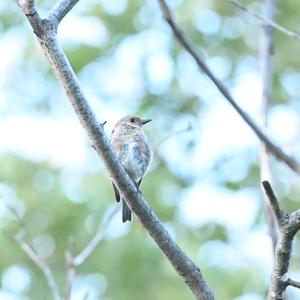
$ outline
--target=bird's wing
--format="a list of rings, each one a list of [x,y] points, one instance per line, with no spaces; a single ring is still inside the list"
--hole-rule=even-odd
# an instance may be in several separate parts
[[[115,197],[117,202],[120,202],[120,194],[114,183],[112,183],[114,191]]]
[[[143,171],[144,175],[147,172],[152,159],[152,153],[148,144],[146,140],[142,140],[142,141],[139,146],[140,148],[140,152],[142,156],[144,163],[144,167],[145,167]]]
[[[114,128],[111,133],[110,140],[110,142],[112,142],[112,138],[115,130]]]

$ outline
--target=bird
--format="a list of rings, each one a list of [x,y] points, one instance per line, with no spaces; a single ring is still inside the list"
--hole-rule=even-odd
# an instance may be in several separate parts
[[[117,122],[112,132],[111,139],[111,144],[114,151],[125,169],[138,188],[140,185],[142,180],[149,168],[153,155],[143,130],[143,126],[153,120],[150,119],[142,119],[136,116],[125,116]],[[132,220],[132,213],[126,202],[118,190],[114,183],[112,182],[116,200],[118,202],[122,201],[122,219],[123,223]]]

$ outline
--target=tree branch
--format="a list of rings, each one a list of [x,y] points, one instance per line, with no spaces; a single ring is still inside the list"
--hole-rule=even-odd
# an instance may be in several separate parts
[[[273,212],[279,226],[284,218],[284,214],[282,210],[280,209],[279,204],[277,199],[269,182],[267,181],[263,181],[262,184],[263,187],[267,198],[269,200],[269,204],[272,209]]]
[[[132,210],[138,217],[145,228],[169,260],[177,272],[184,280],[198,300],[213,300],[214,296],[204,280],[200,270],[196,265],[175,242],[143,197],[115,155],[101,124],[97,120],[81,90],[74,72],[71,67],[57,40],[55,26],[49,18],[46,22],[42,22],[42,35],[37,35],[38,41],[50,64],[58,80],[63,87],[82,125],[87,132],[91,143],[103,161],[114,183],[125,199]],[[28,19],[35,32],[36,23]]]
[[[288,155],[279,147],[272,142],[269,138],[244,110],[243,111],[235,101],[228,90],[222,82],[215,76],[201,57],[194,45],[189,40],[185,34],[174,21],[172,14],[165,0],[158,0],[164,17],[166,21],[169,25],[178,41],[186,50],[193,58],[199,67],[210,79],[215,85],[221,93],[242,118],[254,132],[261,141],[265,144],[268,149],[277,159],[282,161],[294,171],[300,174],[300,163],[294,158]]]
[[[103,225],[99,224],[98,230],[93,238],[86,246],[77,256],[73,258],[73,263],[76,267],[82,264],[95,250],[103,240],[104,237],[106,233],[108,227],[111,221],[115,215],[119,210],[119,206],[116,206],[115,208],[110,214],[107,220]]]
[[[37,12],[34,5],[34,0],[23,0],[23,2],[20,2],[19,0],[18,4],[22,9],[29,22],[31,25],[36,36],[40,38],[45,34],[44,29],[43,21]]]
[[[261,74],[262,78],[262,95],[261,93],[262,119],[263,129],[266,133],[268,126],[268,109],[270,104],[272,93],[272,77],[273,73],[272,62],[272,57],[274,49],[273,29],[269,26],[265,26],[261,36],[260,49]],[[273,213],[268,200],[264,192],[265,213],[265,217],[269,232],[272,242],[273,250],[274,254],[278,237],[277,226],[275,222]],[[261,160],[260,177],[261,181],[266,180],[272,181],[272,178],[270,162],[270,158],[267,147],[262,142],[261,149]],[[275,0],[266,0],[265,7],[265,13],[267,19],[273,20],[276,5]]]
[[[289,278],[287,282],[287,285],[289,285],[297,288],[300,289],[300,282],[296,281],[293,280]]]
[[[87,300],[89,295],[89,291],[87,291],[82,300]]]
[[[285,34],[290,37],[293,38],[300,40],[300,33],[296,32],[297,31],[292,31],[275,22],[271,19],[266,16],[267,17],[260,15],[254,11],[241,4],[241,3],[236,0],[226,0],[230,3],[234,5],[249,15],[250,15],[263,22],[264,24],[269,26],[278,31]]]
[[[263,181],[262,184],[264,188],[268,198],[270,200],[270,204],[277,219],[279,228],[279,232],[278,239],[275,252],[274,263],[272,273],[271,283],[268,294],[268,300],[284,300],[283,295],[288,285],[293,285],[294,282],[288,278],[289,264],[292,250],[292,246],[293,240],[296,234],[300,227],[300,209],[290,214],[286,214],[280,209],[278,201],[273,191],[271,186],[268,181]]]
[[[24,13],[27,15],[31,15],[35,14],[36,10],[35,9],[35,0],[21,0],[17,3],[23,8]],[[23,2],[20,2],[21,1]]]
[[[76,268],[73,262],[73,252],[74,240],[71,238],[69,238],[68,245],[67,249],[65,253],[66,271],[66,283],[65,296],[65,300],[71,300],[72,292],[72,286],[76,271]]]
[[[273,268],[271,280],[271,284],[269,288],[268,296],[268,300],[284,300],[283,295],[286,289],[288,277],[287,276],[292,248],[292,244],[296,231],[291,231],[289,227],[287,221],[287,224],[279,226],[279,232],[275,255],[274,263]]]
[[[42,271],[46,279],[47,283],[49,287],[52,292],[54,300],[61,300],[61,298],[59,290],[53,274],[50,268],[45,260],[36,253],[32,246],[31,246],[26,242],[23,239],[23,234],[19,234],[15,237],[15,241],[19,244],[21,248],[30,258]]]
[[[18,234],[14,237],[14,241],[18,243],[20,247],[29,257],[42,271],[46,279],[48,285],[53,295],[54,300],[60,300],[61,298],[59,291],[58,286],[55,280],[53,273],[45,260],[37,254],[33,247],[27,243],[24,239],[25,236],[29,233],[26,227],[26,225],[23,218],[19,216],[15,208],[9,205],[7,205],[8,210],[16,217],[16,220],[19,226],[20,226],[20,230]]]
[[[79,0],[60,0],[53,6],[54,7],[50,10],[48,19],[54,24],[56,28],[62,20],[68,13],[68,12],[72,10],[72,8],[76,5]]]
[[[65,254],[66,263],[67,271],[67,278],[66,287],[65,300],[71,300],[72,286],[73,280],[76,273],[76,268],[82,264],[95,250],[100,244],[103,240],[105,236],[108,227],[116,213],[119,211],[119,206],[116,206],[112,211],[103,225],[100,223],[97,231],[95,235],[82,251],[75,257],[73,255],[73,247],[74,241],[69,238],[68,248]]]

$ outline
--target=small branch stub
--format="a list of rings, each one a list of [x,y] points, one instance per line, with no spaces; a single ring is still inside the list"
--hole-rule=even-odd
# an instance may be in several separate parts
[[[296,281],[293,280],[289,278],[287,282],[287,285],[289,285],[297,288],[300,289],[300,282]]]
[[[269,200],[269,203],[272,209],[278,223],[280,225],[284,216],[284,214],[282,210],[280,209],[279,204],[277,199],[269,182],[267,181],[263,181],[262,184],[263,187],[266,195]]]

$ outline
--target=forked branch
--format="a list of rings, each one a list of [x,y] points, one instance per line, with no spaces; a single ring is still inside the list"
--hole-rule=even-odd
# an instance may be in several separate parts
[[[298,282],[289,279],[288,275],[290,259],[292,250],[292,246],[293,240],[296,234],[300,227],[300,219],[298,210],[292,213],[288,214],[284,213],[280,208],[279,203],[269,182],[263,180],[262,185],[266,193],[266,197],[270,200],[271,207],[275,216],[276,216],[279,228],[279,232],[278,239],[275,252],[274,262],[272,274],[271,284],[269,290],[268,296],[268,300],[282,300],[285,291],[288,285],[293,286],[297,286]]]

